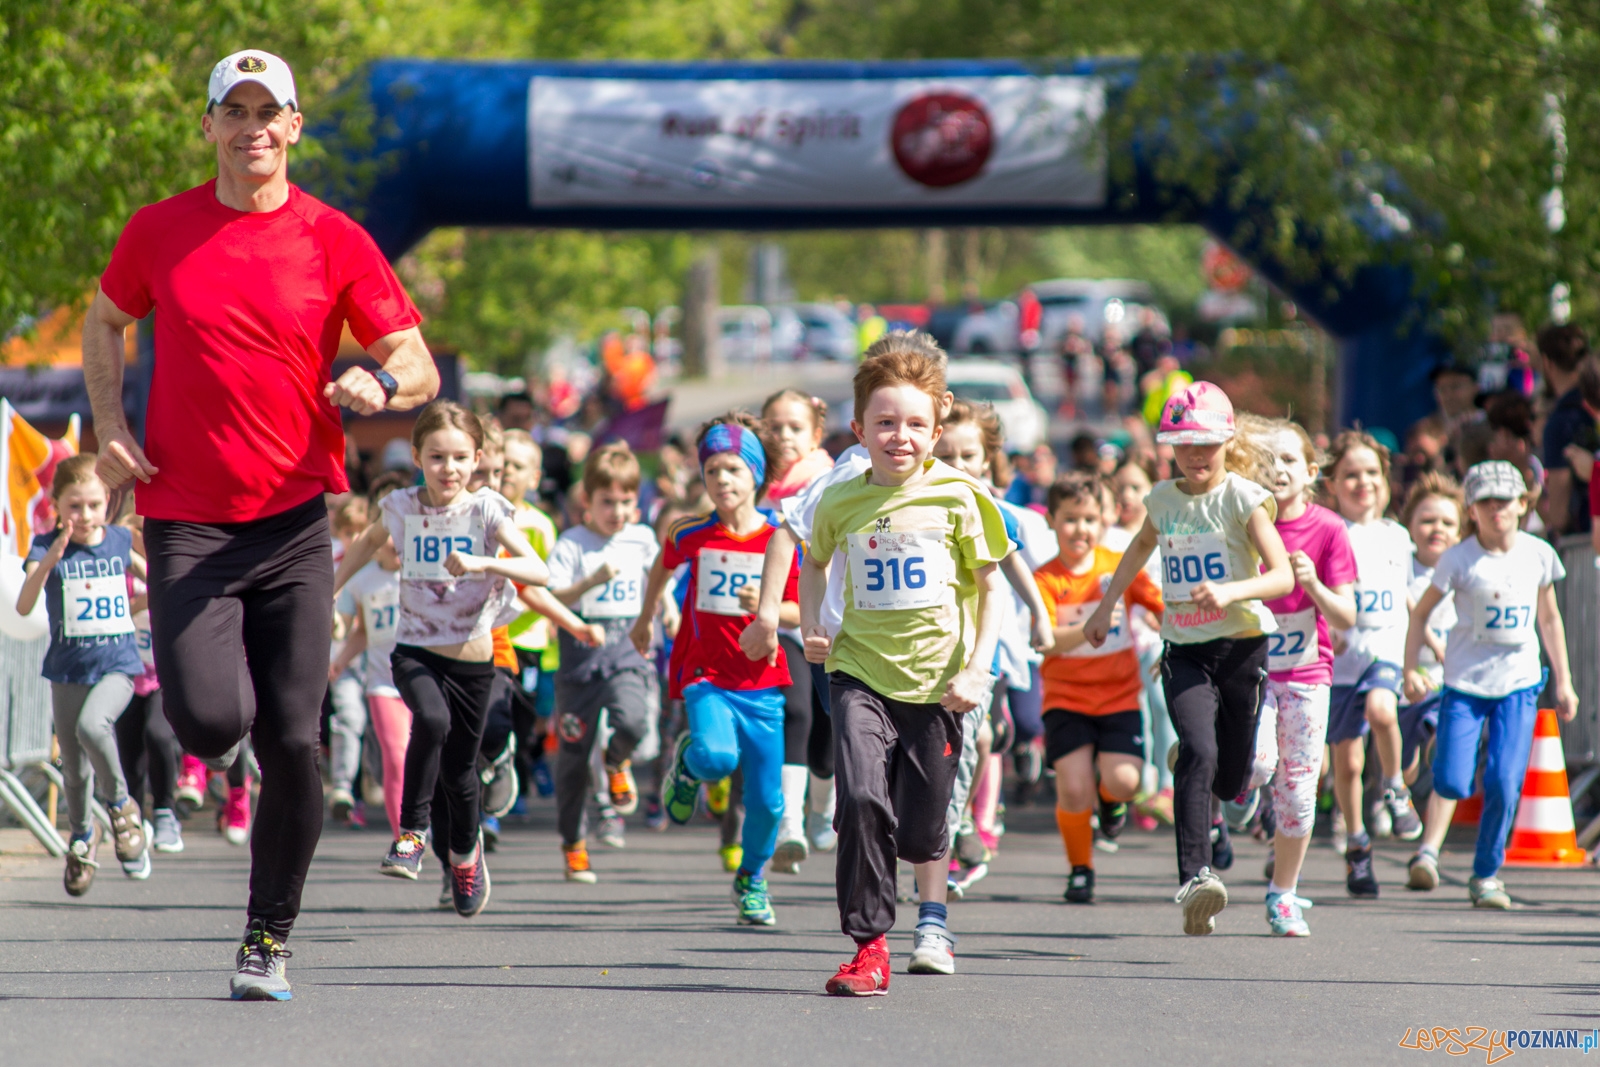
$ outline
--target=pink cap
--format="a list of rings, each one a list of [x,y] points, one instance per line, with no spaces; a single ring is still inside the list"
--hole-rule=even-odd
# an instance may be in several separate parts
[[[1230,400],[1220,386],[1204,381],[1197,381],[1170,396],[1165,405],[1156,430],[1157,443],[1174,445],[1197,444],[1216,444],[1228,441],[1235,435],[1234,411]]]

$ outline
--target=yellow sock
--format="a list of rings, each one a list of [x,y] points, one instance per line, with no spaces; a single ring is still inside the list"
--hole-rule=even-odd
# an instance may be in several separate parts
[[[1093,832],[1090,821],[1091,813],[1087,811],[1079,812],[1068,812],[1057,807],[1055,813],[1059,831],[1063,840],[1068,862],[1070,867],[1093,866]]]

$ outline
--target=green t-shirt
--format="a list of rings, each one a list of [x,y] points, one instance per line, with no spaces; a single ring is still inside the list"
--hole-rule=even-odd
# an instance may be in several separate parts
[[[1265,507],[1269,518],[1276,518],[1276,501],[1267,489],[1231,471],[1217,488],[1199,496],[1186,493],[1172,480],[1159,482],[1145,498],[1148,517],[1158,535],[1164,602],[1161,637],[1172,643],[1198,643],[1221,638],[1237,638],[1276,632],[1275,618],[1260,600],[1238,601],[1219,611],[1202,610],[1192,603],[1192,588],[1204,581],[1225,582],[1244,580],[1260,574],[1261,561],[1246,526],[1255,508]]]
[[[518,529],[524,533],[530,545],[541,559],[548,559],[558,536],[553,523],[543,511],[525,501],[517,501],[512,517]],[[509,625],[509,634],[513,647],[528,651],[541,651],[555,646],[549,621],[543,616],[531,611],[525,611]]]
[[[946,465],[930,459],[921,473],[903,486],[870,485],[871,470],[827,488],[817,505],[807,552],[825,566],[837,549],[845,553],[843,620],[827,662],[826,670],[847,672],[884,697],[910,703],[937,703],[950,679],[968,664],[976,634],[978,593],[974,570],[1002,559],[1010,549],[1002,515],[985,488]]]

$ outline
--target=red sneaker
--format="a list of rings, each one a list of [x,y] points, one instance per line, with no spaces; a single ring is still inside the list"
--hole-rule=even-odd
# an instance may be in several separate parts
[[[858,950],[853,960],[841,965],[837,974],[828,980],[824,989],[829,995],[850,996],[874,996],[887,994],[890,983],[890,963],[885,936],[881,935],[872,941],[858,946]]]

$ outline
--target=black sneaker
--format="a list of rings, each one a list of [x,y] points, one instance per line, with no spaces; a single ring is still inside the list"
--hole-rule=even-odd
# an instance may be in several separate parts
[[[1349,894],[1353,897],[1368,899],[1376,899],[1379,895],[1379,886],[1374,873],[1371,847],[1359,848],[1353,846],[1348,848],[1345,854],[1347,866],[1347,887]]]
[[[1224,822],[1213,823],[1211,830],[1212,848],[1212,860],[1211,867],[1216,870],[1226,871],[1230,869],[1234,861],[1234,853],[1228,828]]]
[[[380,872],[387,875],[416,880],[428,846],[427,831],[403,830],[391,846],[380,865]]]
[[[1094,889],[1094,868],[1087,866],[1077,866],[1072,869],[1063,898],[1070,903],[1093,903]]]
[[[1109,801],[1102,796],[1099,801],[1099,830],[1108,840],[1115,840],[1126,826],[1128,814],[1128,804],[1120,801]]]
[[[230,997],[234,1000],[262,1001],[267,1000],[286,1001],[292,999],[290,985],[286,977],[286,959],[293,955],[266,931],[261,920],[253,920],[236,954],[236,972],[230,983]]]
[[[453,906],[461,917],[472,917],[479,913],[487,904],[490,894],[490,879],[480,838],[474,862],[459,866],[451,864]]]

